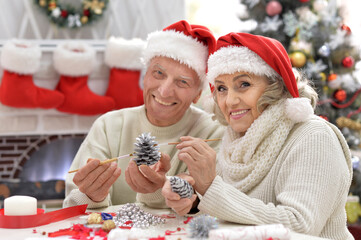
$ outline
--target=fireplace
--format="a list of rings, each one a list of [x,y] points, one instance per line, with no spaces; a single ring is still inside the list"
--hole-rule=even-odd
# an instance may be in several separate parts
[[[65,191],[65,176],[80,145],[94,121],[100,115],[86,116],[62,113],[54,109],[30,109],[9,107],[0,103],[0,201],[9,196],[16,195],[25,195],[37,197],[39,204],[54,202],[61,206]],[[54,69],[52,59],[53,52],[59,42],[55,40],[36,41],[41,46],[42,53],[40,69],[33,76],[35,85],[43,88],[54,89],[59,80],[59,76]],[[97,95],[104,95],[108,84],[109,68],[102,62],[106,41],[86,41],[96,50],[97,64],[88,80],[88,88]],[[0,65],[0,80],[3,73]],[[0,43],[0,55],[2,46]]]

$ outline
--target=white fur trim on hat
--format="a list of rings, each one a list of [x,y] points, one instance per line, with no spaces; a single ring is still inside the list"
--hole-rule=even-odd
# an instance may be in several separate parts
[[[82,76],[90,74],[95,66],[96,61],[95,58],[95,50],[86,43],[82,42],[64,42],[66,43],[59,44],[55,50],[53,56],[54,62],[54,66],[57,72],[62,75],[71,76]]]
[[[195,39],[180,32],[173,30],[169,30],[165,31],[159,31],[148,34],[147,46],[144,52],[144,61],[147,66],[153,57],[160,56],[168,57],[178,61],[181,63],[186,65],[196,71],[202,82],[205,83],[206,65],[207,60],[208,56],[208,47],[204,45],[200,42]]]
[[[40,65],[41,54],[41,50],[37,44],[17,39],[13,39],[6,42],[1,52],[1,64],[4,69],[8,71],[17,73],[22,74],[34,74],[38,69]]]
[[[265,62],[262,58],[252,51],[245,47],[230,46],[221,48],[209,57],[208,64],[208,68],[207,79],[210,83],[214,84],[214,79],[220,75],[225,74],[232,74],[241,71],[254,74],[260,76],[264,76],[271,77],[279,75],[276,71]]]
[[[111,38],[108,40],[105,52],[105,62],[109,67],[114,68],[112,67],[133,70],[140,70],[143,68],[143,64],[141,60],[142,55],[146,45],[146,42],[138,38],[136,38],[129,40],[122,38],[109,37]]]
[[[289,119],[290,119],[296,123],[301,122],[303,122],[309,119],[314,113],[314,111],[309,98],[289,98],[286,100],[285,107],[285,112]]]

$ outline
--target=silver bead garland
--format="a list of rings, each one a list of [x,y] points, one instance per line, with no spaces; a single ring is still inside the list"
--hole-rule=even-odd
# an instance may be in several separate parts
[[[160,160],[161,154],[159,151],[159,147],[157,142],[155,141],[155,137],[150,135],[150,133],[143,133],[136,138],[136,143],[134,143],[135,147],[134,152],[135,150],[135,156],[136,156],[133,160],[135,161],[138,166],[143,165],[147,165],[149,166],[154,164]]]
[[[160,224],[164,224],[166,220],[167,219],[152,214],[141,209],[140,207],[133,203],[128,203],[124,205],[118,210],[118,211],[116,216],[114,220],[117,225],[120,226],[128,225],[132,227],[139,228],[148,228],[148,227]]]
[[[194,192],[193,188],[189,182],[179,177],[175,176],[174,176],[170,178],[170,184],[173,192],[174,192],[180,195],[181,198],[191,198]]]

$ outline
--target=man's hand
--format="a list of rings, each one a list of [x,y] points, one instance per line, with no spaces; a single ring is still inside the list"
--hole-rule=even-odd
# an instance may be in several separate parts
[[[121,174],[121,170],[115,162],[99,165],[100,160],[96,159],[89,159],[86,165],[79,169],[75,175],[73,179],[74,183],[78,186],[79,190],[88,196],[92,200],[95,202],[100,202],[104,200],[108,194],[110,188],[117,179]]]
[[[162,195],[164,196],[167,206],[168,206],[174,210],[178,215],[183,216],[186,214],[190,212],[190,210],[194,207],[194,203],[196,203],[197,195],[193,194],[191,198],[181,198],[180,195],[172,191],[171,187],[170,182],[171,181],[167,180],[164,185],[162,189]],[[185,174],[177,175],[190,183],[192,185],[194,185],[194,180],[191,176]]]
[[[152,166],[141,165],[139,168],[133,160],[130,161],[127,168],[125,172],[125,178],[128,184],[135,192],[142,193],[152,193],[163,187],[166,180],[166,176],[165,175],[169,170],[171,166],[170,163],[170,157],[166,154],[162,153],[161,158],[157,163]]]

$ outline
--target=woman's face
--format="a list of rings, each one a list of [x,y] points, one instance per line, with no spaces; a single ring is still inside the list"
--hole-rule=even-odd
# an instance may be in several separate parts
[[[226,120],[235,132],[241,133],[242,136],[260,114],[257,109],[257,104],[258,100],[262,95],[268,85],[268,81],[266,77],[262,76],[258,76],[244,72],[236,72],[238,73],[219,75],[215,80],[215,88],[218,105],[222,112]]]

